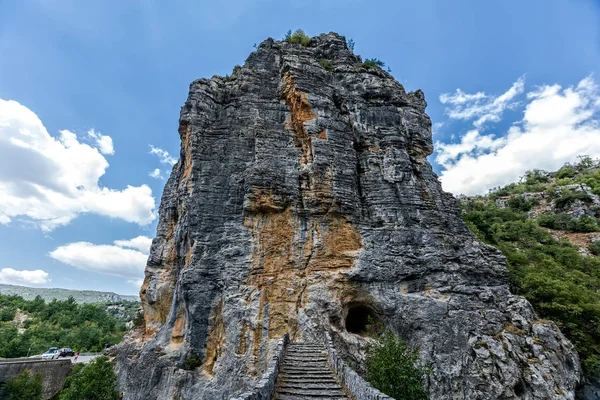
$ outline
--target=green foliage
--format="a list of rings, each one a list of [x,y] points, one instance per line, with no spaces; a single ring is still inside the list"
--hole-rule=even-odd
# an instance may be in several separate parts
[[[71,347],[77,351],[100,351],[104,349],[105,345],[119,343],[127,330],[123,320],[109,314],[105,305],[88,304],[77,304],[73,298],[62,301],[54,300],[47,303],[40,297],[28,301],[19,296],[8,296],[0,295],[0,315],[14,316],[14,311],[18,309],[28,314],[28,318],[23,325],[26,330],[22,333],[18,333],[17,327],[13,325],[12,319],[0,322],[0,357],[10,358],[42,353],[50,347]],[[132,303],[131,308],[137,310],[138,303]],[[126,306],[125,313],[129,312]]]
[[[310,40],[310,36],[306,35],[303,30],[299,29],[294,32],[293,34],[291,30],[290,30],[285,34],[284,40],[292,44],[296,43],[300,44],[304,46],[307,46]]]
[[[385,67],[385,63],[382,61],[376,58],[373,58],[369,59],[365,59],[365,61],[359,66],[366,68],[381,68]]]
[[[325,59],[321,59],[319,62],[322,68],[328,71],[331,71],[333,68],[332,62],[329,60]]]
[[[116,388],[116,377],[107,357],[101,356],[96,358],[86,366],[77,363],[74,368],[71,376],[67,378],[65,388],[60,392],[59,400],[115,400],[119,398],[119,394]]]
[[[596,256],[600,256],[600,241],[590,244],[588,247],[589,252]]]
[[[584,192],[567,192],[555,201],[556,207],[560,209],[565,209],[574,202],[578,200],[589,204],[592,200],[588,194]]]
[[[463,217],[467,224],[482,241],[495,246],[504,254],[507,260],[513,290],[527,298],[541,317],[552,320],[558,324],[562,331],[574,344],[579,353],[587,375],[600,374],[600,257],[586,257],[581,255],[578,248],[567,241],[557,241],[539,225],[557,228],[566,228],[584,231],[591,228],[591,224],[596,222],[591,218],[581,218],[578,223],[571,215],[547,213],[540,216],[537,221],[527,218],[527,214],[520,207],[499,209],[494,203],[473,200],[463,202]]]
[[[522,211],[527,212],[531,210],[531,208],[540,202],[536,199],[526,199],[521,196],[516,196],[507,201],[509,207],[513,210],[518,211]]]
[[[366,368],[366,379],[374,387],[393,398],[405,400],[423,400],[429,398],[424,388],[424,378],[430,371],[418,366],[418,352],[408,347],[406,343],[398,336],[390,332],[385,332],[367,347]]]
[[[189,355],[185,360],[182,365],[182,368],[186,370],[193,370],[201,366],[202,364],[201,360],[195,355]]]
[[[9,378],[2,389],[0,390],[1,398],[7,400],[42,400],[42,377],[39,373],[32,375],[30,370],[26,370],[19,375],[13,378]]]
[[[573,232],[592,232],[600,230],[600,227],[596,218],[585,216],[578,218],[576,218],[571,215],[564,213],[560,213],[556,214],[552,212],[545,212],[538,217],[538,222],[540,226],[546,227],[551,229],[572,231]]]
[[[227,82],[233,81],[237,79],[241,73],[242,67],[239,65],[235,65],[234,67],[231,75],[227,74],[223,79],[226,83]]]

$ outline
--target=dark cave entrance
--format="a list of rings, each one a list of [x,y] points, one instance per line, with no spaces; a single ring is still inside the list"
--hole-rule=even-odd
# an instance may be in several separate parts
[[[363,304],[353,304],[348,308],[345,324],[347,332],[357,334],[363,336],[367,336],[378,333],[381,329],[381,321],[376,315],[373,309]]]

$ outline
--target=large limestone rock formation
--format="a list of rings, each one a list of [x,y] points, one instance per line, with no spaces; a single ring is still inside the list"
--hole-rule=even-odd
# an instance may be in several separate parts
[[[459,208],[452,196],[443,192],[425,157],[432,153],[431,125],[422,91],[408,93],[391,75],[378,68],[365,68],[340,36],[332,33],[314,37],[306,47],[268,39],[230,77],[194,80],[180,116],[181,155],[164,189],[157,235],[153,242],[141,295],[146,319],[145,332],[130,336],[119,348],[117,362],[118,379],[127,399],[226,399],[250,388],[265,369],[275,342],[287,331],[293,340],[322,341],[324,331],[330,331],[340,354],[359,364],[366,339],[360,336],[369,317],[404,336],[412,345],[419,347],[422,361],[433,366],[427,385],[432,399],[571,399],[581,371],[575,350],[551,321],[538,320],[527,300],[510,294],[504,258],[498,251],[477,241],[461,220]],[[203,364],[192,372],[181,368],[184,360],[195,357]]]

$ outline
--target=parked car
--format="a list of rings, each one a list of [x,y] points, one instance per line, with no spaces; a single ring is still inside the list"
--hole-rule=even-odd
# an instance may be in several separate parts
[[[70,348],[61,348],[59,351],[59,357],[73,357],[75,354],[75,352]]]
[[[44,360],[47,360],[58,359],[60,354],[61,353],[57,350],[50,350],[46,352],[40,357]]]

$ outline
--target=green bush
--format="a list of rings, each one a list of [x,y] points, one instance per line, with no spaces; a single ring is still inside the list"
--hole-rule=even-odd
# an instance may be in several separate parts
[[[588,194],[584,192],[570,192],[563,194],[560,198],[555,201],[556,207],[559,209],[565,209],[575,201],[579,200],[583,202],[590,203],[592,200]]]
[[[600,284],[600,257],[588,257],[580,255],[578,247],[572,245],[567,241],[556,241],[551,234],[539,227],[544,226],[553,228],[590,229],[589,224],[597,224],[592,218],[583,217],[578,220],[567,214],[544,213],[536,220],[528,219],[526,213],[517,209],[506,208],[502,209],[496,206],[491,202],[487,203],[472,200],[463,202],[463,217],[467,224],[481,240],[498,248],[506,257],[510,275],[511,289],[518,294],[525,296],[534,307],[540,317],[553,320],[576,347],[588,376],[600,376]]]
[[[516,211],[522,211],[527,212],[531,210],[531,208],[540,202],[536,199],[526,199],[521,196],[517,196],[510,199],[507,203],[510,208]]]
[[[408,347],[406,343],[398,336],[390,332],[385,332],[369,345],[367,349],[366,366],[366,379],[374,387],[393,398],[405,400],[420,400],[427,399],[428,395],[424,388],[424,380],[429,371],[418,366],[418,352]]]
[[[42,400],[42,376],[38,373],[32,375],[30,370],[25,370],[19,375],[13,378],[9,378],[2,389],[0,390],[1,398],[7,400]]]
[[[193,370],[201,366],[202,364],[201,360],[195,355],[189,355],[185,360],[182,365],[182,368],[186,370]]]
[[[556,214],[552,212],[548,212],[541,214],[538,218],[538,225],[552,229],[576,232],[594,232],[600,230],[600,226],[598,224],[597,219],[587,216],[583,216],[579,218],[576,218],[571,215],[564,213],[560,213]]]
[[[332,62],[329,60],[325,59],[321,59],[319,62],[322,68],[328,71],[332,71],[333,67]]]
[[[76,364],[73,369],[72,375],[67,378],[64,389],[60,393],[59,400],[116,400],[120,397],[116,387],[116,377],[107,357],[101,356],[96,358],[86,366],[82,364]]]
[[[305,34],[303,30],[299,29],[294,32],[293,34],[291,30],[290,30],[285,34],[284,40],[288,42],[293,44],[296,43],[300,44],[304,46],[307,46],[311,38],[311,37]]]
[[[365,59],[365,61],[361,64],[359,65],[365,68],[381,68],[385,67],[385,63],[382,61],[376,58],[373,58],[369,59]]]
[[[572,166],[570,164],[566,164],[556,172],[556,177],[560,179],[565,178],[570,178],[574,177],[577,173],[576,169]]]
[[[588,246],[588,250],[591,251],[589,252],[596,256],[600,256],[600,242],[596,242],[594,243],[593,243]]]

